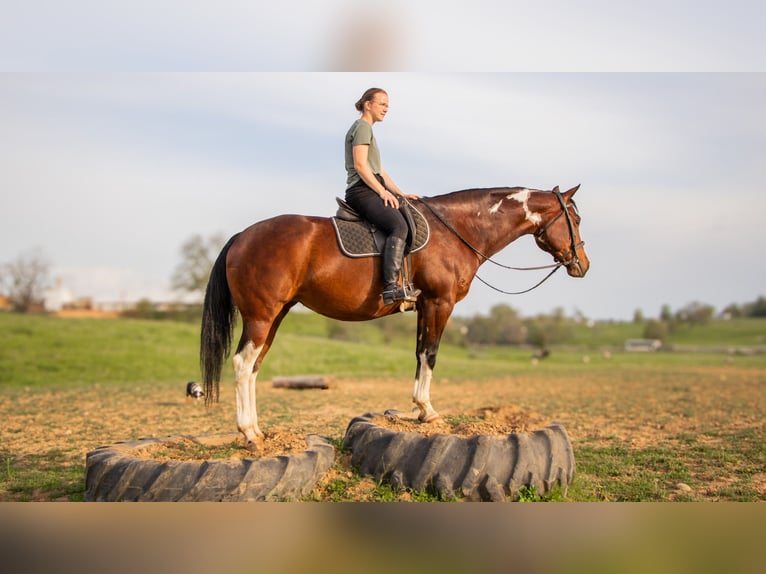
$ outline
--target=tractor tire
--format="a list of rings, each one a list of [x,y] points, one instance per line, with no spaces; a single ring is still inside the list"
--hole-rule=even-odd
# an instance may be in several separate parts
[[[183,501],[269,501],[298,499],[308,494],[334,463],[335,449],[327,439],[316,435],[306,436],[307,450],[299,453],[260,459],[254,458],[196,461],[159,461],[140,457],[137,451],[156,443],[182,438],[190,439],[203,444],[218,444],[225,440],[234,441],[239,433],[229,435],[205,435],[194,437],[145,438],[101,447],[86,453],[85,501],[155,501],[160,502]]]
[[[373,421],[379,414],[370,413],[352,420],[347,428],[343,443],[351,452],[351,464],[362,474],[390,484],[395,487],[434,492],[443,499],[460,498],[470,501],[497,501],[518,500],[521,487],[534,487],[537,494],[546,494],[558,483],[565,494],[574,477],[575,465],[572,447],[564,427],[559,422],[530,433],[512,433],[504,436],[478,435],[468,437],[440,434],[429,437],[416,432],[398,432],[377,425]]]

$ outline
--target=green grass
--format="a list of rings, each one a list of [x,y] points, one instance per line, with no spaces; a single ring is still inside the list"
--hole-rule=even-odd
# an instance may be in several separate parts
[[[63,386],[76,384],[148,382],[166,382],[199,379],[199,327],[193,324],[164,321],[116,319],[68,319],[0,313],[0,384],[16,386]],[[413,327],[407,337],[398,336],[387,343],[375,339],[381,332],[370,324],[364,326],[367,337],[355,337],[353,341],[329,339],[321,333],[331,330],[331,322],[324,317],[307,313],[296,313],[286,319],[263,366],[262,377],[316,373],[329,373],[335,376],[378,376],[413,377],[415,370],[415,325],[410,316],[406,317]],[[455,378],[502,376],[508,372],[509,364],[528,365],[529,351],[508,348],[497,351],[480,352],[444,345],[438,363]]]
[[[3,466],[0,470],[0,486],[7,486],[7,490],[16,496],[15,500],[22,501],[33,501],[43,496],[45,500],[55,500],[82,501],[84,492],[83,483],[83,470],[80,465],[74,464],[68,458],[58,451],[54,450],[41,455],[25,454],[21,465],[8,453],[0,453],[0,462]]]
[[[68,319],[0,313],[0,384],[21,386],[60,385],[101,382],[125,383],[129,382],[194,380],[199,378],[199,326],[191,323],[121,319]],[[385,318],[375,322],[349,324],[350,340],[328,339],[337,322],[305,311],[288,315],[263,366],[263,376],[315,373],[331,373],[338,376],[413,376],[415,360],[415,314]],[[530,369],[531,350],[509,347],[467,348],[443,344],[438,359],[438,368],[449,372],[453,379],[495,377]],[[631,323],[595,325],[592,329],[578,326],[575,344],[557,349],[540,366],[546,369],[569,368],[573,360],[598,357],[600,348],[612,346],[620,348],[626,338],[635,337],[640,327]],[[766,330],[766,320],[715,321],[711,325],[686,328],[673,337],[684,345],[737,346],[762,346]],[[620,353],[613,354],[611,362],[598,362],[602,368],[647,364],[654,368],[697,365],[702,366],[720,363],[720,353],[653,353],[650,361],[641,353]],[[737,357],[741,365],[763,365],[763,356]],[[235,330],[235,343],[240,334]]]
[[[117,319],[64,319],[42,316],[32,316],[0,313],[0,384],[21,386],[56,385],[103,382],[117,383],[176,380],[183,374],[194,375],[198,370],[198,326],[183,323]]]
[[[713,321],[705,325],[686,325],[678,327],[671,335],[672,343],[680,345],[724,346],[741,347],[766,347],[766,319],[758,318],[750,319],[737,319]]]
[[[721,443],[713,445],[700,444],[698,437],[686,434],[677,436],[678,445],[672,447],[668,445],[630,448],[617,444],[605,447],[581,445],[577,448],[577,478],[570,490],[570,496],[576,500],[591,501],[665,501],[672,495],[673,501],[699,501],[699,496],[676,489],[679,482],[688,485],[692,492],[704,491],[721,500],[745,502],[766,501],[766,495],[752,483],[752,478],[766,469],[766,452],[762,432],[750,428],[738,432],[716,433],[708,431],[702,434],[723,439]]]
[[[690,481],[690,475],[685,462],[677,456],[677,453],[665,447],[653,447],[637,450],[629,449],[623,446],[612,446],[607,448],[579,447],[577,455],[578,472],[582,475],[573,494],[589,500],[628,501],[661,501],[667,499],[668,489],[681,482],[686,483]]]
[[[669,345],[713,347],[749,347],[766,348],[766,319],[760,318],[715,320],[703,325],[677,325],[669,335]],[[585,348],[596,349],[605,348],[622,348],[626,339],[644,338],[644,324],[628,322],[597,322],[591,327],[581,324],[573,326],[573,337],[565,344]]]
[[[566,500],[566,496],[559,484],[554,486],[548,493],[538,493],[534,486],[522,486],[518,493],[518,502],[562,502]]]
[[[581,324],[575,325],[572,330],[572,340],[568,343],[585,348],[593,348],[606,347],[621,348],[624,344],[625,340],[630,339],[643,338],[644,325],[630,322],[597,322],[591,327]]]

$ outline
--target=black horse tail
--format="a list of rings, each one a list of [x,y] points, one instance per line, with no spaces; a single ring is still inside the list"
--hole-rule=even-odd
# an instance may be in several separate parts
[[[235,234],[226,244],[218,256],[212,268],[206,290],[202,316],[200,343],[200,365],[204,382],[205,402],[207,406],[219,401],[219,385],[224,357],[229,355],[231,348],[231,342],[237,311],[232,298],[226,275],[226,260],[229,249],[240,234]]]

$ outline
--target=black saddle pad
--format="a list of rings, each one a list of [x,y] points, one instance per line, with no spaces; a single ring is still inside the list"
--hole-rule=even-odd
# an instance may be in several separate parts
[[[343,254],[349,257],[359,258],[363,257],[380,256],[386,237],[385,233],[377,229],[371,224],[363,220],[356,220],[352,221],[334,216],[331,220],[335,229],[339,247]],[[412,240],[408,253],[414,253],[425,247],[430,237],[430,229],[424,216],[410,203],[409,207],[415,226],[415,232],[411,234]]]

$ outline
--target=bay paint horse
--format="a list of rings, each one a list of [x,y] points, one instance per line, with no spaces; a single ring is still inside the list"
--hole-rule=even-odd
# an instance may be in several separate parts
[[[237,310],[242,318],[242,333],[233,358],[236,386],[237,426],[250,448],[258,448],[264,436],[258,425],[256,406],[256,377],[284,316],[297,302],[324,316],[346,321],[366,321],[399,312],[397,304],[385,306],[381,297],[382,273],[379,258],[351,258],[341,254],[330,218],[299,215],[282,215],[258,222],[232,237],[222,250],[212,268],[205,296],[201,330],[200,359],[207,403],[217,402],[223,359],[229,355]],[[429,222],[431,237],[425,248],[411,255],[411,280],[422,291],[416,303],[417,321],[416,367],[413,399],[423,423],[440,418],[430,401],[430,384],[443,331],[456,303],[465,297],[480,265],[519,237],[532,233],[539,248],[550,254],[573,277],[584,277],[590,265],[579,232],[580,216],[572,198],[580,185],[565,192],[507,188],[470,189],[413,201]]]

